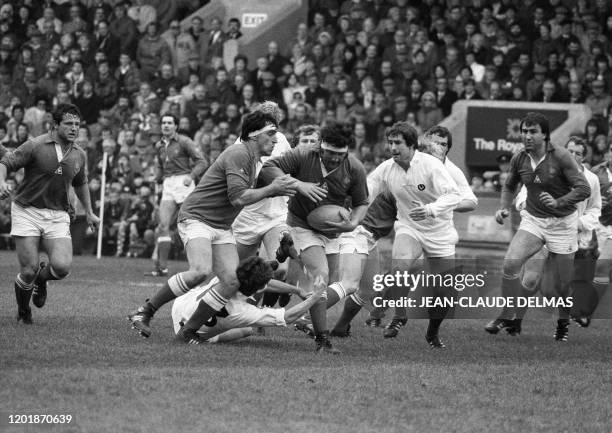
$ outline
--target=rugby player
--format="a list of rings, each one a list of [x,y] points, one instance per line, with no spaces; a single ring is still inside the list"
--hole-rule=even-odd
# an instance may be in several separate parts
[[[239,262],[231,225],[244,206],[257,202],[267,197],[293,195],[296,190],[296,181],[289,176],[280,176],[263,188],[255,188],[257,162],[262,155],[270,155],[276,141],[277,121],[271,114],[256,111],[244,116],[241,134],[241,141],[227,148],[206,172],[197,186],[184,202],[178,214],[178,230],[185,247],[190,268],[171,277],[156,294],[128,317],[134,327],[144,338],[151,335],[150,320],[160,307],[202,283],[213,271],[222,283],[206,292],[193,315],[186,323],[180,333],[186,343],[200,342],[196,331],[222,308],[237,291],[239,286],[235,271]]]
[[[260,327],[285,326],[292,323],[307,311],[323,294],[325,290],[325,285],[321,277],[315,282],[314,293],[306,293],[298,288],[273,279],[273,270],[278,262],[267,262],[262,257],[253,256],[241,260],[236,272],[240,286],[238,291],[229,301],[223,309],[201,327],[197,332],[200,339],[209,343],[227,342],[252,335],[254,330],[250,326]],[[221,284],[219,279],[215,277],[209,283],[197,287],[187,294],[176,299],[172,308],[172,318],[175,334],[179,332],[184,323],[193,313],[206,292]],[[290,293],[299,295],[304,301],[288,309],[282,308],[259,308],[248,302],[250,297],[261,291],[266,292],[273,291],[279,293]]]
[[[584,167],[583,163],[587,148],[585,141],[581,137],[571,136],[565,146],[565,147],[575,160],[588,182],[591,189],[591,194],[588,199],[577,204],[578,220],[578,250],[575,256],[575,275],[580,274],[585,275],[584,282],[590,283],[593,278],[595,259],[590,253],[593,248],[592,243],[594,230],[598,228],[601,211],[601,196],[599,180],[597,176]],[[545,266],[548,261],[549,251],[544,245],[536,254],[527,260],[523,267],[521,282],[521,296],[527,297],[532,296],[537,289],[545,272]],[[516,316],[511,326],[505,329],[511,335],[519,335],[522,330],[522,320],[527,310],[526,307],[516,307]],[[522,211],[525,207],[527,191],[524,185],[515,199],[517,210]],[[559,308],[559,318],[569,319],[569,313],[567,309]],[[568,337],[567,333],[559,333],[560,341],[566,341]],[[556,269],[552,269],[553,280],[557,273]],[[575,288],[571,285],[572,293],[575,293]]]
[[[417,151],[418,139],[416,130],[405,122],[398,122],[387,130],[386,136],[393,157],[379,165],[370,175],[371,196],[375,197],[382,191],[387,190],[394,196],[397,206],[396,234],[392,252],[392,273],[411,271],[421,255],[425,256],[432,274],[445,274],[453,271],[455,247],[458,237],[452,221],[452,214],[462,198],[457,185],[439,158]],[[446,314],[446,308],[436,307],[429,310],[430,319],[425,338],[430,346],[436,348],[445,347],[439,337],[439,328]],[[434,287],[434,294],[438,296],[443,293],[443,287]]]
[[[178,208],[189,194],[194,190],[195,186],[208,167],[208,163],[204,157],[201,149],[189,137],[177,133],[178,119],[170,113],[165,113],[161,119],[161,125],[162,139],[155,144],[157,169],[157,182],[163,182],[161,199],[159,205],[157,233],[157,256],[155,269],[145,274],[151,276],[168,276],[167,262],[171,246],[170,227],[173,218]]]
[[[553,145],[550,141],[550,131],[548,118],[540,113],[530,112],[521,120],[520,127],[524,149],[514,155],[511,160],[509,173],[502,190],[501,207],[495,214],[496,221],[501,225],[510,212],[510,207],[519,182],[526,186],[527,194],[525,209],[521,213],[521,222],[517,231],[512,240],[504,258],[501,288],[502,296],[514,299],[521,291],[520,271],[525,262],[545,245],[550,253],[555,267],[558,271],[559,286],[559,295],[568,296],[573,276],[573,265],[574,255],[578,247],[577,237],[578,223],[577,204],[589,197],[591,193],[589,184],[577,163],[567,149]],[[500,316],[487,324],[485,330],[490,333],[496,333],[500,330],[513,326],[515,317],[515,307],[504,308]],[[564,311],[558,320],[554,338],[559,341],[566,341],[569,324],[569,311]]]
[[[452,136],[450,132],[447,128],[440,126],[433,126],[423,134],[423,141],[420,150],[436,157],[442,161],[447,171],[458,186],[461,196],[461,200],[453,212],[468,212],[472,211],[476,208],[478,201],[471,188],[464,174],[447,156],[452,146]],[[406,324],[406,308],[402,308],[396,307],[394,317],[386,327],[383,335],[386,338],[393,338],[397,336],[400,328]],[[382,318],[386,309],[383,307],[379,307],[373,309],[370,313],[367,323],[371,326],[377,326]],[[405,290],[400,290],[399,293],[393,293],[395,290],[388,290],[384,297],[387,298],[404,295]]]
[[[69,188],[73,187],[85,210],[87,222],[93,230],[100,222],[92,209],[86,172],[87,162],[85,151],[74,142],[78,133],[81,115],[77,107],[71,104],[59,104],[53,114],[54,127],[50,132],[26,141],[13,152],[7,152],[0,161],[0,199],[6,198],[11,192],[6,180],[8,172],[25,168],[24,179],[17,189],[11,207],[11,234],[14,238],[20,269],[14,284],[18,310],[17,319],[27,324],[32,324],[30,301],[38,308],[44,307],[47,297],[47,281],[64,279],[69,273],[72,261],[72,244],[70,230],[70,221],[74,211],[69,201]],[[49,263],[39,263],[39,250],[41,243],[49,258]]]
[[[308,224],[307,217],[310,212],[320,205],[330,204],[346,206],[347,198],[351,200],[352,209],[349,220],[339,223],[331,223],[338,234],[353,231],[363,218],[367,209],[368,198],[365,170],[360,162],[348,153],[351,136],[336,125],[323,127],[320,132],[321,142],[319,148],[311,147],[299,147],[291,150],[279,158],[273,158],[265,163],[260,174],[260,182],[265,185],[279,176],[289,174],[298,180],[297,185],[298,194],[290,199],[287,221],[296,250],[308,273],[315,278],[321,276],[328,285],[330,268],[326,254],[332,252],[327,249],[332,244],[337,245],[336,236],[315,231]],[[340,352],[330,343],[326,317],[326,300],[319,300],[311,309],[310,313],[315,334],[316,350],[335,354]]]

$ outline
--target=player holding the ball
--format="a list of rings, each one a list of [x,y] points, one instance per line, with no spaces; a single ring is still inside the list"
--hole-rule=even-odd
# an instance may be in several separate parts
[[[265,163],[259,175],[259,184],[264,185],[268,184],[278,177],[287,174],[298,180],[296,187],[297,194],[290,199],[287,221],[294,244],[301,260],[309,274],[314,278],[321,276],[327,285],[329,281],[329,268],[326,256],[326,248],[342,233],[353,231],[359,224],[367,212],[368,194],[365,170],[361,162],[348,153],[351,135],[336,126],[325,126],[320,131],[321,143],[319,148],[299,147]],[[311,308],[310,312],[315,334],[316,352],[339,353],[331,344],[327,327],[326,312],[326,300],[322,299]],[[317,230],[309,223],[309,214],[319,206],[330,205],[345,207],[349,201],[352,209],[351,214],[319,226]],[[319,211],[319,225],[323,211]],[[332,217],[333,211],[325,215]],[[314,215],[310,220],[314,224]]]

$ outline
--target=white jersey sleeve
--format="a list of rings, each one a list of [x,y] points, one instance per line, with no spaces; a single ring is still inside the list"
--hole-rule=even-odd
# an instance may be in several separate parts
[[[455,182],[458,186],[462,201],[469,201],[474,207],[478,205],[478,200],[468,182],[462,170],[451,161],[450,159],[446,158],[444,165]]]

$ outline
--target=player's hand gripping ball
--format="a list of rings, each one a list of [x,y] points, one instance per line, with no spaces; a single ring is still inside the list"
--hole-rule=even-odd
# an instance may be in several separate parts
[[[336,227],[335,227],[327,223],[331,222],[334,223],[339,223],[350,220],[350,213],[345,207],[334,205],[323,205],[314,209],[307,217],[307,222],[313,229],[323,233],[334,234],[339,233]]]

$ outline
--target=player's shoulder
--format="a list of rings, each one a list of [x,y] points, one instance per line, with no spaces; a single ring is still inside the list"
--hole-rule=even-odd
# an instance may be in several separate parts
[[[190,145],[194,143],[194,141],[189,137],[185,135],[181,134],[177,134],[176,137],[176,139],[179,144],[183,144]]]
[[[416,151],[413,158],[413,163],[421,164],[426,167],[444,167],[444,163],[438,158],[427,153]]]

